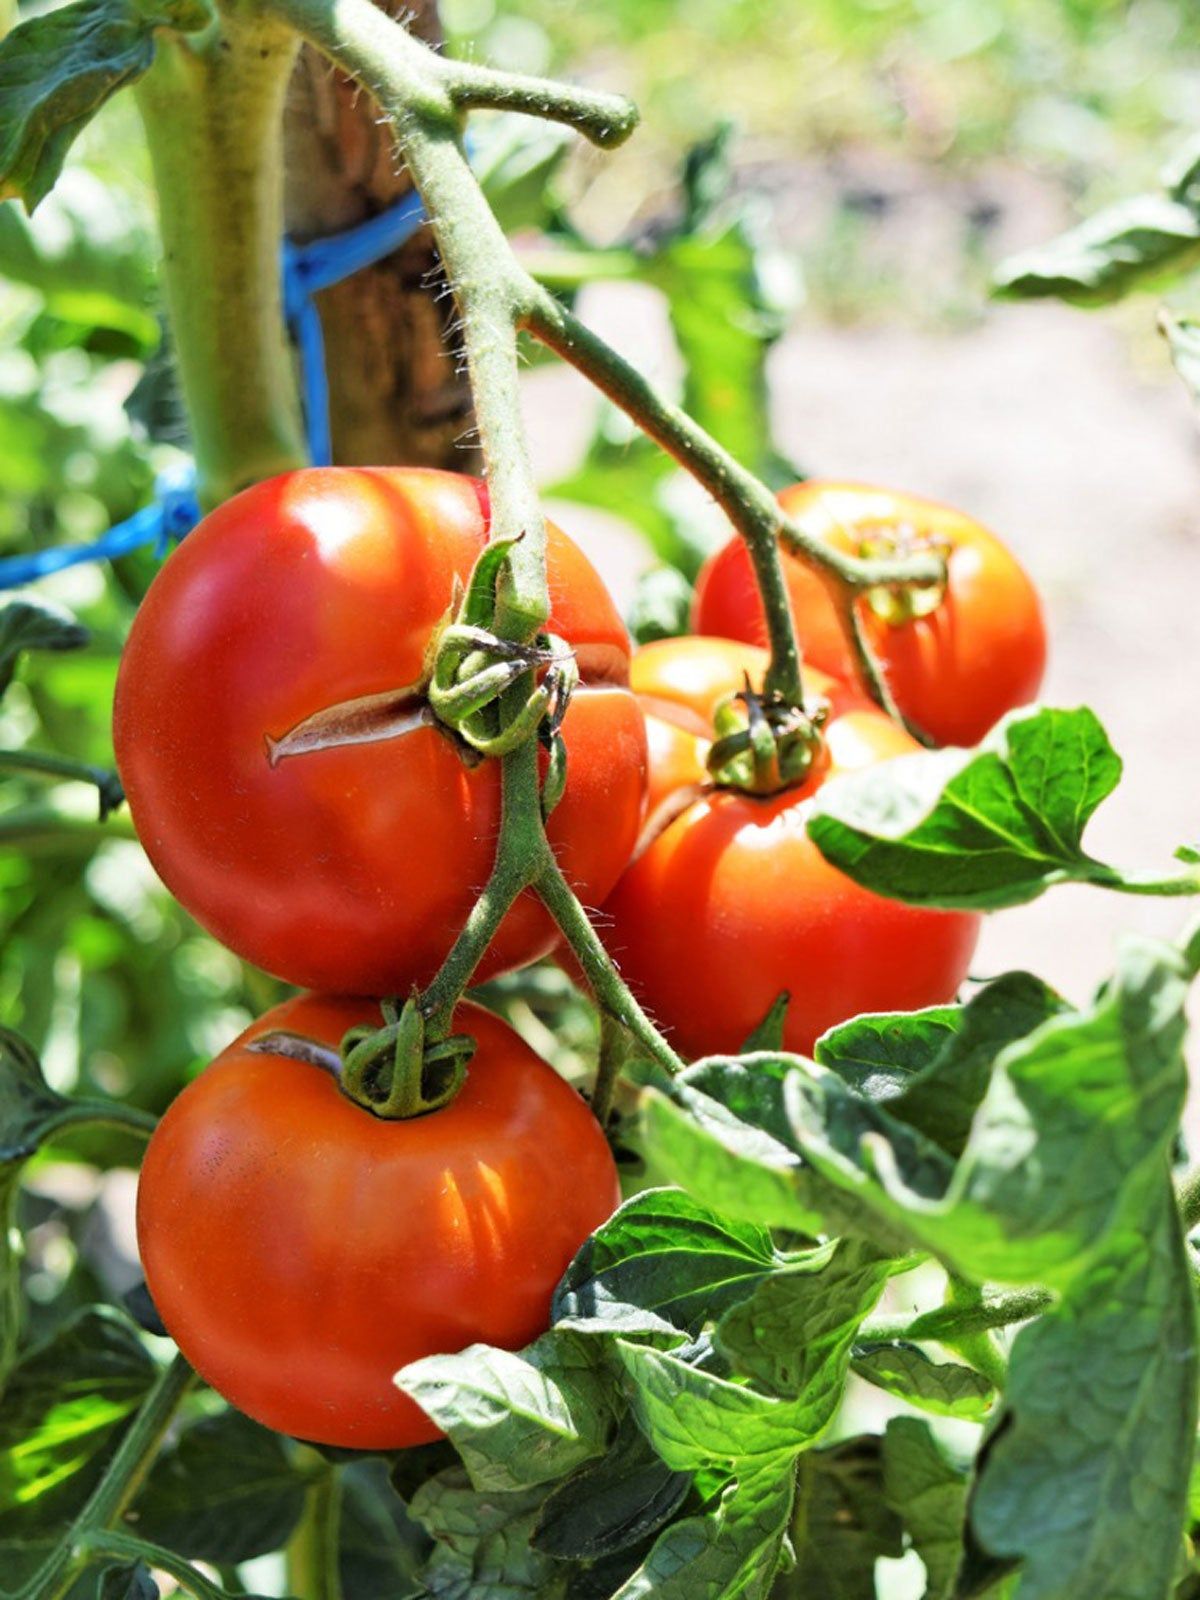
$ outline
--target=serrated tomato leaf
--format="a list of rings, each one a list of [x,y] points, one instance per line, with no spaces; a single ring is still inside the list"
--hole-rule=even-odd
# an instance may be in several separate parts
[[[864,1434],[803,1454],[798,1463],[793,1534],[796,1568],[779,1580],[778,1600],[876,1600],[875,1571],[878,1558],[898,1558],[903,1552],[902,1525],[883,1495],[882,1438]]]
[[[916,1418],[902,1417],[889,1420],[883,1444],[884,1498],[902,1520],[927,1573],[925,1600],[949,1600],[961,1560],[969,1466],[936,1437],[928,1424]]]
[[[0,695],[10,685],[20,654],[30,650],[63,651],[77,649],[87,644],[89,637],[88,630],[63,608],[42,599],[23,596],[0,605]]]
[[[984,1420],[996,1401],[996,1392],[991,1382],[974,1369],[952,1361],[935,1361],[918,1346],[909,1342],[856,1345],[851,1363],[854,1373],[875,1386],[917,1408],[938,1415],[978,1422]]]
[[[456,1468],[445,1471],[428,1481],[412,1498],[410,1512],[434,1541],[434,1550],[420,1571],[421,1593],[442,1600],[475,1600],[483,1595],[499,1600],[566,1600],[571,1568],[532,1548],[531,1535],[546,1490],[537,1488],[508,1493],[490,1491],[484,1494],[473,1488],[465,1471]]]
[[[539,1511],[532,1541],[536,1549],[560,1559],[596,1561],[642,1543],[668,1521],[680,1507],[692,1486],[692,1475],[670,1469],[656,1456],[635,1424],[627,1417],[605,1456],[578,1469],[552,1490]]]
[[[1081,842],[1085,823],[1118,782],[1122,766],[1095,714],[1083,708],[1071,711],[1045,709],[1016,713],[1004,722],[977,751],[945,750],[902,757],[828,782],[817,795],[808,831],[826,858],[855,881],[880,894],[912,904],[984,910],[1031,901],[1056,882],[1111,881],[1118,875],[1084,853]]]

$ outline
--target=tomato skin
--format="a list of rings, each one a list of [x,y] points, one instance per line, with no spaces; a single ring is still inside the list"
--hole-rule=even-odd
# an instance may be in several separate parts
[[[118,678],[113,732],[118,765],[142,843],[167,886],[205,927],[236,953],[299,986],[349,993],[399,994],[431,977],[460,929],[491,867],[500,814],[499,763],[465,766],[451,737],[429,726],[387,740],[320,749],[269,763],[266,744],[331,704],[405,687],[419,680],[430,634],[447,611],[456,579],[465,579],[487,535],[487,494],[475,479],[431,470],[334,468],[301,470],[255,486],[212,513],[167,560],[134,621]],[[643,722],[627,685],[629,639],[599,576],[566,536],[551,527],[547,550],[554,630],[577,649],[583,680],[565,719],[568,785],[547,830],[565,872],[588,903],[602,901],[628,859],[643,813],[646,759]],[[551,948],[556,930],[543,908],[527,895],[512,908],[479,975],[523,965]]]
[[[805,832],[814,792],[826,778],[917,749],[914,740],[877,710],[835,686],[832,714],[825,730],[831,766],[807,785],[765,798],[714,789],[692,803],[642,850],[605,904],[604,940],[626,981],[679,1050],[690,1057],[738,1050],[783,990],[791,994],[783,1035],[786,1049],[807,1054],[824,1029],[866,1010],[910,1009],[947,1001],[965,976],[981,923],[976,915],[901,906],[862,889],[826,862]],[[681,678],[707,640],[662,640],[634,655],[634,684]],[[762,652],[745,645],[746,665],[753,677],[764,665]],[[709,691],[706,671],[691,712],[699,713]],[[672,715],[660,696],[650,718]]]
[[[517,1349],[546,1329],[552,1292],[574,1252],[620,1202],[616,1169],[605,1138],[583,1100],[500,1020],[472,1005],[461,1006],[454,1024],[479,1042],[464,1087],[448,1108],[407,1122],[383,1121],[352,1103],[319,1065],[246,1049],[250,1040],[276,1028],[298,1033],[335,1048],[349,1026],[381,1020],[374,1002],[305,994],[262,1016],[175,1099],[149,1143],[139,1182],[137,1220],[140,1253],[153,1303],[188,1361],[232,1404],[273,1429],[315,1442],[367,1449],[396,1449],[440,1436],[432,1421],[391,1380],[407,1362],[481,1341]]]
[[[1035,698],[1045,670],[1047,647],[1041,602],[1026,572],[996,536],[962,513],[931,500],[853,483],[812,481],[790,487],[778,496],[785,510],[834,547],[857,554],[859,542],[905,527],[949,544],[947,591],[930,615],[892,626],[861,601],[863,623],[901,711],[940,744],[975,745],[1005,713]],[[762,644],[766,643],[765,620],[745,545],[736,537],[707,561],[698,578],[692,621],[696,631]],[[854,682],[856,672],[829,595],[821,580],[798,559],[784,554],[787,588],[805,660],[827,672]]]

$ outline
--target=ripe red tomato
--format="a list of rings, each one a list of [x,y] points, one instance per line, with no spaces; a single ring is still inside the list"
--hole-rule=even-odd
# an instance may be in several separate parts
[[[117,685],[114,736],[118,765],[141,840],[164,882],[198,920],[236,953],[299,986],[362,994],[404,993],[433,974],[465,920],[491,868],[500,811],[499,763],[464,761],[458,740],[432,724],[374,742],[343,742],[270,760],[269,744],[327,708],[405,688],[420,679],[427,644],[486,540],[488,508],[484,485],[464,476],[430,470],[333,468],[298,471],[252,487],[207,517],[167,561],[133,622]],[[565,534],[549,529],[548,558],[553,630],[574,646],[582,677],[563,726],[569,761],[566,793],[550,818],[549,835],[563,869],[586,903],[600,903],[628,860],[643,812],[646,756],[643,722],[628,686],[629,637],[597,573]],[[520,965],[549,951],[557,933],[544,909],[528,894],[513,907],[479,972],[483,976]]]
[[[912,908],[879,898],[854,883],[826,862],[805,832],[813,793],[827,777],[914,750],[917,745],[904,731],[848,690],[834,686],[825,736],[830,761],[806,785],[763,798],[721,788],[705,793],[663,828],[633,861],[605,906],[604,940],[629,985],[679,1049],[690,1056],[737,1050],[783,990],[791,994],[783,1040],[790,1051],[808,1052],[824,1029],[864,1011],[914,1008],[950,1000],[967,971],[981,919],[971,914]],[[715,658],[729,662],[729,642],[690,638],[651,643],[635,654],[631,678],[649,714],[652,760],[660,747],[653,723],[667,721],[682,740],[709,714]],[[757,682],[765,664],[764,652],[744,646],[744,667]]]
[[[814,481],[793,485],[778,497],[786,511],[833,547],[855,554],[882,554],[938,544],[947,551],[948,579],[944,595],[928,614],[897,622],[884,619],[865,597],[860,601],[862,620],[901,711],[940,744],[975,745],[1006,712],[1035,698],[1047,661],[1045,627],[1038,595],[1024,569],[995,535],[962,513],[930,500],[858,484]],[[765,644],[765,621],[746,548],[736,537],[707,561],[698,578],[692,621],[697,632]],[[797,631],[806,660],[824,671],[853,681],[856,672],[829,594],[819,577],[796,558],[784,555],[787,584]]]
[[[455,1024],[478,1040],[464,1086],[450,1106],[410,1121],[382,1121],[343,1096],[331,1072],[309,1062],[249,1049],[250,1041],[275,1029],[298,1033],[333,1049],[352,1025],[381,1022],[378,1007],[366,1000],[306,994],[275,1008],[257,1021],[175,1099],[149,1143],[139,1183],[137,1219],[141,1259],[155,1307],[185,1356],[229,1402],[271,1428],[319,1443],[385,1450],[435,1439],[437,1427],[391,1380],[400,1366],[430,1354],[457,1352],[477,1340],[516,1349],[546,1330],[552,1292],[574,1252],[620,1201],[615,1167],[605,1138],[583,1100],[498,1019],[473,1005],[460,1007]]]

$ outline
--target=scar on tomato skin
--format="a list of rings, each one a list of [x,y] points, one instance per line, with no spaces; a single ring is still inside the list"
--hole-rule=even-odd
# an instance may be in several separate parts
[[[268,763],[273,768],[285,758],[331,748],[393,739],[435,723],[434,715],[425,698],[422,686],[409,686],[344,701],[325,708],[304,719],[279,738],[264,734]]]
[[[302,1035],[283,1030],[273,1030],[250,1041],[245,1047],[249,1052],[276,1055],[310,1064],[339,1078],[343,1067],[338,1051]]]

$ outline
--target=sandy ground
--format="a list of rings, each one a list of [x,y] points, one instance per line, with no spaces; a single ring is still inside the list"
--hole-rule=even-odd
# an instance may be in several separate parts
[[[1113,321],[1050,305],[996,308],[966,330],[938,335],[895,325],[830,330],[802,317],[774,355],[773,388],[778,437],[786,449],[821,474],[850,476],[920,491],[959,504],[999,531],[1028,565],[1047,600],[1053,653],[1043,699],[1060,706],[1088,703],[1098,712],[1127,767],[1122,787],[1099,813],[1087,840],[1094,854],[1120,864],[1164,872],[1176,845],[1200,840],[1200,725],[1193,699],[1200,674],[1200,450],[1195,419],[1182,389],[1170,375],[1136,372],[1128,341]],[[1080,1001],[1110,968],[1114,942],[1124,929],[1172,934],[1186,913],[1182,905],[1068,888],[988,920],[975,965],[980,976],[1027,965]],[[571,465],[582,445],[587,415],[573,374],[541,368],[526,379],[528,417],[539,467],[548,481]],[[583,308],[591,321],[646,371],[668,378],[674,365],[660,308],[644,290],[604,289]],[[625,526],[563,506],[560,517],[585,543],[623,601],[648,556]],[[1191,1119],[1199,1143],[1200,1113]]]

